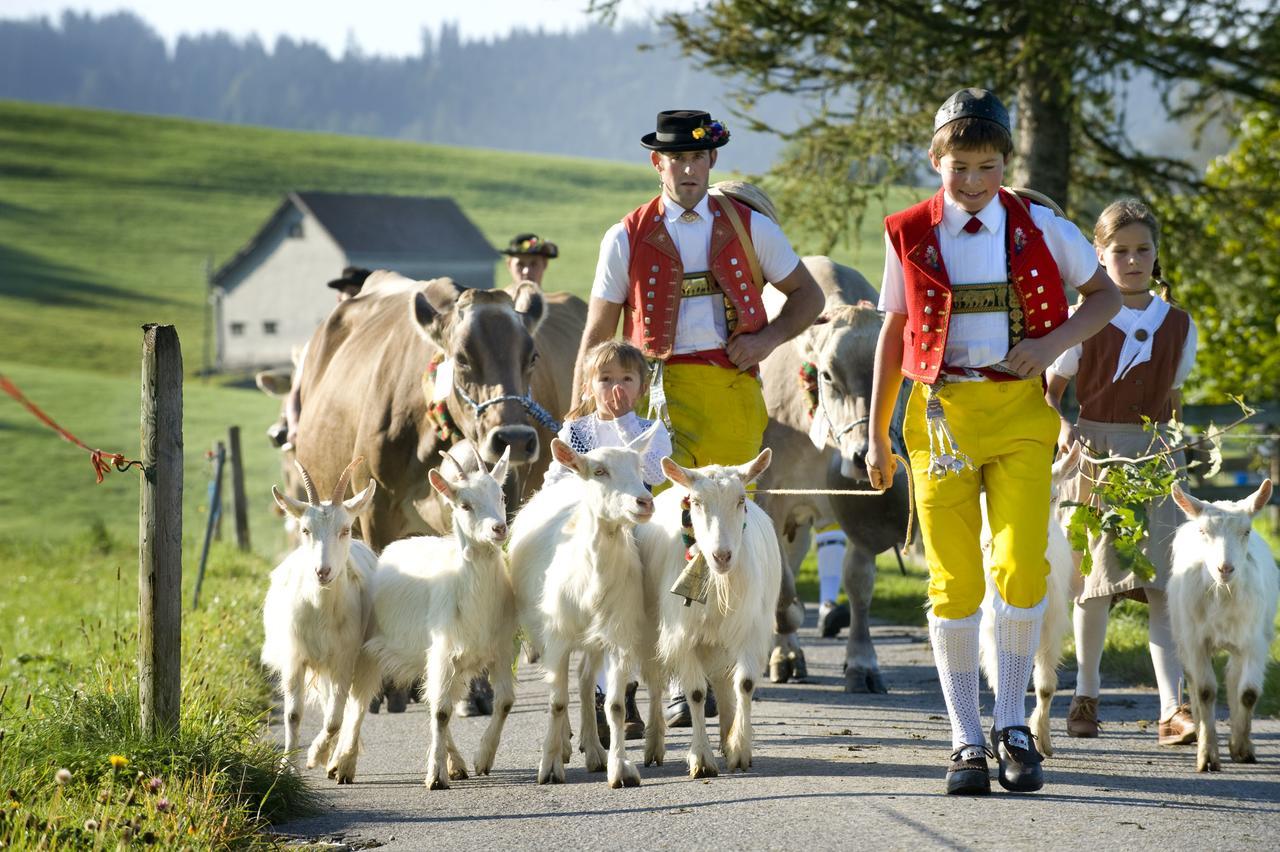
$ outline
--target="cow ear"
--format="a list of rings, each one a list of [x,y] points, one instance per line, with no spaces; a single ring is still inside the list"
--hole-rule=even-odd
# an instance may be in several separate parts
[[[254,377],[256,386],[266,394],[274,398],[283,398],[288,396],[291,389],[292,377],[292,372],[278,369],[257,372]]]
[[[446,349],[446,341],[444,335],[445,315],[435,309],[425,295],[421,291],[413,294],[411,306],[412,319],[415,330],[426,340],[440,349]]]
[[[535,282],[525,281],[516,285],[509,292],[513,300],[516,312],[520,315],[530,335],[535,334],[544,317],[545,311],[545,304],[541,288]]]

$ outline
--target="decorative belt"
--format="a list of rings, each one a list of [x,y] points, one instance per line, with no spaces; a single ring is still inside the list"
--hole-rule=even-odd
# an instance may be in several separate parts
[[[708,274],[704,272],[685,275],[681,284],[681,293],[683,298],[717,295],[722,295],[722,290]]]
[[[1011,285],[1008,281],[982,284],[952,285],[952,314],[959,314],[1009,311],[1012,304],[1020,310],[1016,297],[1011,294]]]

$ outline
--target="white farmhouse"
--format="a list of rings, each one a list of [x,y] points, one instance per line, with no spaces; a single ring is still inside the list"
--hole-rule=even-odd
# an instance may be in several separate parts
[[[305,343],[335,305],[335,292],[324,286],[347,266],[394,270],[413,279],[426,279],[448,276],[469,287],[492,288],[498,254],[451,198],[291,191],[249,242],[214,274],[211,282],[216,331],[216,369],[240,370],[289,364],[291,348]]]

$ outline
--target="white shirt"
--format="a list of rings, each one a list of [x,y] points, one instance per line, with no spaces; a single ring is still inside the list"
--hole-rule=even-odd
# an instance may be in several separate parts
[[[559,439],[579,453],[585,453],[601,447],[625,447],[652,425],[653,421],[639,418],[633,410],[613,420],[604,420],[594,413],[581,418],[565,422],[558,434]],[[672,455],[672,447],[669,435],[664,427],[659,427],[642,458],[642,475],[645,483],[651,487],[665,481],[666,477],[661,467],[661,458]],[[543,488],[573,474],[570,469],[554,459],[544,475]]]
[[[680,299],[673,353],[680,354],[724,347],[728,337],[722,296],[711,295]],[[684,272],[689,274],[708,270],[713,213],[706,194],[693,209],[700,217],[693,223],[679,222],[684,209],[668,198],[664,198],[665,225],[679,251]],[[623,222],[610,227],[603,238],[591,296],[617,304],[626,304],[629,291],[630,245]],[[767,217],[752,211],[749,227],[752,242],[766,282],[783,280],[794,271],[800,260],[777,224]]]
[[[943,217],[937,229],[943,263],[952,286],[1007,281],[1005,224],[1006,212],[997,195],[978,214],[970,214],[944,193]],[[1008,353],[1008,315],[1003,312],[951,314],[943,363],[957,367],[986,367],[1002,361]],[[1040,205],[1030,205],[1033,223],[1041,230],[1065,285],[1076,289],[1091,278],[1099,267],[1095,249],[1074,224]],[[886,261],[879,303],[881,312],[907,314],[903,266],[886,231]],[[975,235],[962,230],[972,215],[976,215],[984,225]]]
[[[1183,348],[1171,387],[1175,389],[1181,388],[1194,365],[1198,346],[1198,336],[1196,324],[1191,319]],[[1081,343],[1063,352],[1049,368],[1050,376],[1055,375],[1070,379],[1078,373],[1083,347]],[[1138,327],[1138,322],[1146,309],[1138,309],[1125,306],[1109,323],[1127,334]]]

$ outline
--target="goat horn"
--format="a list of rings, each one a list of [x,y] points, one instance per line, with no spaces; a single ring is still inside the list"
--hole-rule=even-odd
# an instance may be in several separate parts
[[[310,476],[301,463],[295,458],[294,463],[301,475],[306,493],[308,502],[312,505],[319,505],[319,500],[316,488]]]
[[[364,461],[364,457],[360,456],[352,460],[339,477],[330,500],[331,503],[336,504],[343,499],[351,473],[358,465]]]
[[[468,442],[467,445],[477,465],[478,469],[482,472],[486,470],[486,466],[472,443]]]

